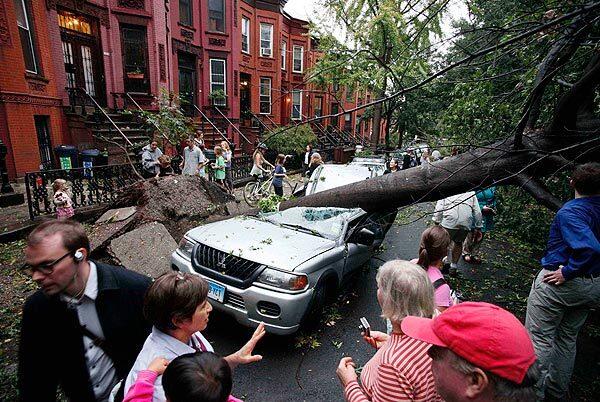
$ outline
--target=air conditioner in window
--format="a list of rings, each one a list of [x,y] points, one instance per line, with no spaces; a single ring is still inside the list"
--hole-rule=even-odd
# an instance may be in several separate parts
[[[261,49],[262,56],[266,56],[270,57],[272,54],[272,53],[271,49],[267,48],[262,48],[264,49]]]

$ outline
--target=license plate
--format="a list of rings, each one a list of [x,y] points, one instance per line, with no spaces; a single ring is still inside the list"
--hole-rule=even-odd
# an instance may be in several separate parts
[[[222,303],[224,302],[225,291],[225,287],[221,285],[208,281],[209,286],[208,297],[212,299],[216,300]]]

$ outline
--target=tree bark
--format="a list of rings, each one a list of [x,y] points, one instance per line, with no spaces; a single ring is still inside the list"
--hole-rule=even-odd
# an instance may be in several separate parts
[[[545,185],[534,178],[523,174],[515,176],[514,180],[515,184],[519,186],[529,193],[534,199],[547,208],[556,212],[563,206],[563,202],[552,194],[546,187]]]

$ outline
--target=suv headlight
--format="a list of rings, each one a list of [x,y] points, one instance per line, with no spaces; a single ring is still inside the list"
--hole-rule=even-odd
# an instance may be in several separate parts
[[[297,274],[285,272],[270,268],[266,268],[259,276],[257,279],[258,282],[287,290],[296,291],[304,290],[308,285],[308,277],[303,274]]]
[[[191,240],[184,237],[180,241],[178,249],[180,253],[181,253],[187,258],[191,260],[191,256],[193,249],[193,248],[197,243]]]

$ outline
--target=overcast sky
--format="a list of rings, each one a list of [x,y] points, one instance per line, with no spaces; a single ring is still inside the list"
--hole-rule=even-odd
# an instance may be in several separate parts
[[[313,19],[322,17],[322,10],[319,10],[318,4],[319,0],[289,0],[285,7],[285,11],[294,17],[305,20]],[[460,0],[451,0],[449,4],[449,16],[448,13],[443,23],[443,31],[448,36],[451,32],[451,23],[453,19],[466,18],[468,14],[464,1]]]

